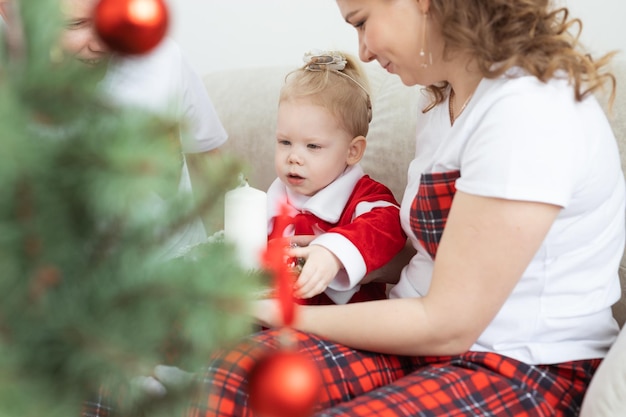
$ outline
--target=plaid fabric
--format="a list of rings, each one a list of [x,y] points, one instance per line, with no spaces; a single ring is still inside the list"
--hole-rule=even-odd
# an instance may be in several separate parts
[[[437,250],[447,219],[451,206],[454,195],[456,191],[455,182],[460,176],[460,170],[449,172],[422,174],[418,191],[411,205],[410,214],[410,225],[411,229],[417,238],[433,259],[435,258]]]
[[[469,352],[463,355],[448,357],[409,357],[379,354],[355,350],[297,331],[298,345],[301,351],[315,359],[323,375],[324,385],[315,416],[393,417],[398,416],[573,416],[577,415],[585,390],[600,360],[581,361],[549,366],[532,366],[492,353]],[[277,331],[271,330],[253,335],[233,349],[216,356],[204,375],[202,393],[189,410],[187,417],[250,417],[255,416],[248,407],[247,376],[257,359],[267,351],[278,347]]]

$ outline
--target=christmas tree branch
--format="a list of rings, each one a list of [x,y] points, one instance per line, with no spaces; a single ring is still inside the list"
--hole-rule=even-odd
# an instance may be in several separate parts
[[[226,172],[219,175],[215,178],[210,174],[217,174],[216,170],[211,170],[205,166],[204,172],[208,173],[207,177],[213,180],[209,187],[207,187],[199,202],[194,205],[193,209],[177,219],[161,232],[160,236],[156,239],[157,244],[161,244],[166,241],[169,237],[179,231],[191,222],[198,218],[201,218],[215,205],[217,201],[221,201],[221,197],[225,189],[232,187],[236,175],[239,171],[239,164],[233,161],[226,161],[220,165]]]

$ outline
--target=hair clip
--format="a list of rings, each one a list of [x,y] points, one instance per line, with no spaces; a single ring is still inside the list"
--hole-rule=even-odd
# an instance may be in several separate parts
[[[312,71],[316,71],[331,70],[340,71],[344,69],[347,63],[346,58],[339,54],[326,51],[313,51],[305,53],[303,60],[305,63],[305,69]]]
[[[347,61],[346,57],[336,52],[324,51],[315,50],[315,51],[304,53],[303,60],[305,63],[304,70],[319,72],[322,71],[330,71],[353,82],[357,86],[365,93],[367,102],[368,122],[372,121],[372,108],[370,96],[368,90],[354,78],[342,71],[346,68]]]

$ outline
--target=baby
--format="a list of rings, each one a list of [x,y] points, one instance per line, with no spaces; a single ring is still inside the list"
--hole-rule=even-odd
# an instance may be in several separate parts
[[[390,190],[365,174],[359,163],[364,154],[372,108],[366,79],[356,60],[347,54],[336,52],[307,53],[304,58],[306,64],[301,68],[288,74],[279,99],[275,155],[277,178],[268,189],[269,239],[280,238],[307,245],[288,250],[288,255],[305,260],[294,286],[294,295],[305,304],[337,304],[386,298],[385,284],[364,282],[367,273],[382,266],[393,258],[405,245],[406,237],[400,225],[398,204]],[[281,230],[275,230],[276,219],[283,209],[282,204],[288,208],[289,225]]]

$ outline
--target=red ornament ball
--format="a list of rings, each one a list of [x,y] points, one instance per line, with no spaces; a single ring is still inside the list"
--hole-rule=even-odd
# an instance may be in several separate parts
[[[112,50],[121,54],[143,54],[148,52],[159,44],[167,32],[169,21],[169,12],[164,0],[100,0],[94,11],[94,20],[97,33],[104,43]]]
[[[307,417],[311,415],[320,393],[322,380],[320,373],[313,362],[298,352],[279,350],[266,355],[256,364],[249,376],[249,387],[250,405],[255,414],[265,417]]]

